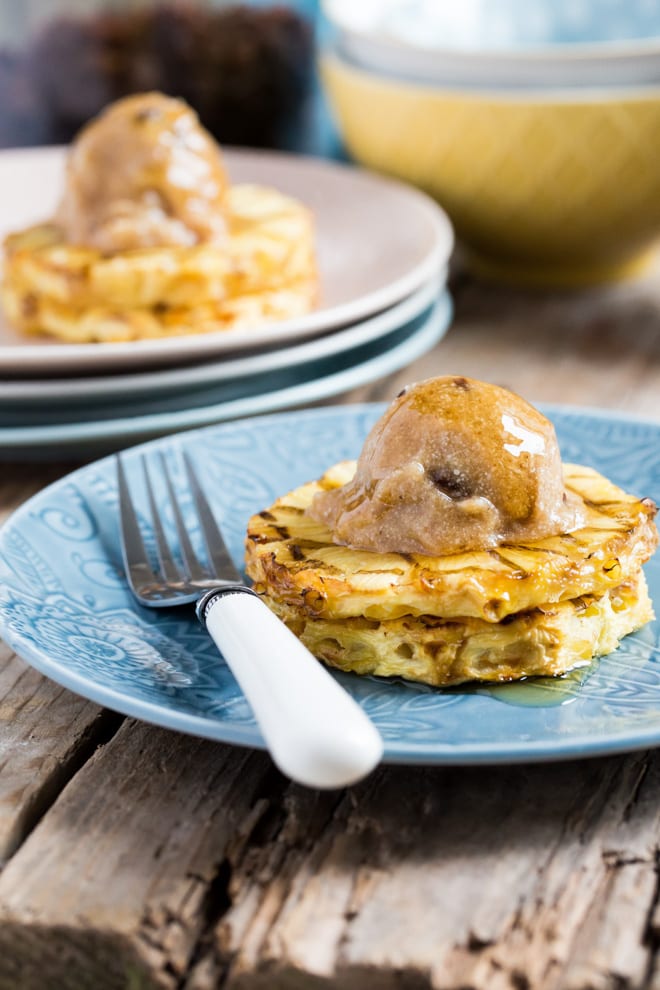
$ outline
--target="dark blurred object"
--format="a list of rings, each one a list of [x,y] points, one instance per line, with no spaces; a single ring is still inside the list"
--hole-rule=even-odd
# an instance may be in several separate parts
[[[48,142],[48,128],[44,112],[36,100],[31,86],[29,74],[26,70],[24,57],[12,52],[0,51],[0,147],[10,147],[14,145],[31,145]]]
[[[197,111],[203,123],[220,142],[260,147],[289,147],[295,144],[312,96],[314,77],[314,32],[312,24],[288,6],[256,8],[245,5],[215,8],[186,3],[169,3],[138,11],[103,13],[85,17],[59,16],[46,23],[27,44],[24,53],[0,52],[0,146],[69,142],[83,124],[109,102],[134,92],[155,89],[187,100]]]

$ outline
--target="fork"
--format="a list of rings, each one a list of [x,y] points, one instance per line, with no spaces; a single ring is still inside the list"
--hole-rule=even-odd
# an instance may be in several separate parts
[[[382,758],[383,744],[379,733],[355,701],[252,590],[244,584],[232,560],[189,456],[183,451],[183,467],[202,536],[206,560],[195,552],[165,456],[159,451],[160,474],[178,538],[179,562],[157,507],[155,478],[143,453],[140,459],[157,559],[156,566],[148,554],[122,457],[116,457],[122,553],[130,589],[142,605],[158,608],[196,603],[196,613],[225,659],[249,703],[275,764],[294,781],[313,787],[332,788],[350,785],[368,774]]]

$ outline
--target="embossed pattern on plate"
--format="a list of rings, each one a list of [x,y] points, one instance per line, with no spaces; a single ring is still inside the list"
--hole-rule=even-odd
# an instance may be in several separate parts
[[[118,551],[117,500],[113,461],[106,459],[87,466],[41,492],[18,510],[0,530],[0,631],[12,647],[39,670],[78,693],[117,710],[172,728],[232,743],[261,746],[258,731],[234,680],[190,611],[155,614],[134,605],[122,575]],[[660,641],[657,621],[625,640],[617,652],[594,663],[583,683],[560,704],[530,707],[517,704],[510,690],[506,702],[468,690],[442,691],[343,674],[340,679],[359,700],[384,735],[386,761],[417,763],[480,763],[543,760],[618,752],[660,744]],[[297,412],[235,422],[153,442],[135,450],[164,451],[179,482],[185,485],[176,457],[183,444],[199,468],[236,561],[241,561],[244,526],[251,513],[269,504],[275,496],[320,473],[327,465],[356,453],[382,406],[354,406]],[[564,459],[590,464],[633,492],[660,500],[660,425],[612,414],[557,408],[548,412],[556,424]],[[652,595],[660,604],[660,560],[646,566]],[[129,453],[129,468],[138,461]]]

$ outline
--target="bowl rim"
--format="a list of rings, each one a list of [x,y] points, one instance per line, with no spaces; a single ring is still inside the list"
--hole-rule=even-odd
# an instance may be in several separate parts
[[[379,46],[387,46],[412,56],[416,53],[432,54],[444,58],[452,58],[470,63],[485,60],[504,63],[509,62],[529,63],[543,61],[571,62],[580,60],[609,62],[613,59],[634,60],[640,56],[657,56],[660,60],[660,33],[643,38],[581,42],[560,42],[493,49],[427,45],[396,36],[376,27],[371,29],[357,27],[346,14],[347,6],[343,0],[320,0],[323,16],[336,28],[365,42],[374,42]]]
[[[594,104],[655,102],[660,100],[660,82],[601,86],[593,84],[581,86],[577,85],[556,86],[548,85],[509,87],[502,85],[489,86],[479,83],[472,86],[465,83],[435,83],[430,80],[413,79],[407,76],[357,65],[346,54],[341,52],[336,45],[327,45],[319,54],[319,60],[322,67],[334,64],[344,73],[349,73],[383,87],[412,89],[433,97],[444,96],[481,102],[485,99],[494,102],[517,104],[542,104],[565,103],[590,105]]]

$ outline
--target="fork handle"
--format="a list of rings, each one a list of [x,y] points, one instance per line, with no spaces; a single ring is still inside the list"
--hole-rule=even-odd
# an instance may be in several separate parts
[[[198,604],[198,615],[221,652],[249,703],[273,759],[281,771],[298,783],[319,788],[336,788],[353,784],[370,772],[382,758],[383,744],[380,735],[360,707],[285,625],[251,589],[238,585],[209,591]]]

